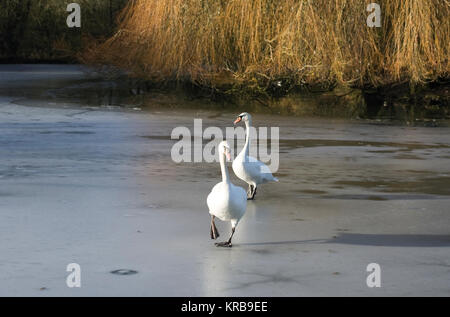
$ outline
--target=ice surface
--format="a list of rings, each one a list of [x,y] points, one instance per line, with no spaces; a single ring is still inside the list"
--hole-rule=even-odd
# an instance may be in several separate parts
[[[280,126],[280,168],[276,175],[281,182],[260,186],[255,201],[249,202],[246,215],[236,230],[233,248],[216,248],[209,236],[209,218],[205,199],[210,190],[221,178],[217,163],[173,163],[170,156],[172,129],[178,126],[192,127],[194,118],[202,118],[204,126],[231,127],[234,114],[212,110],[122,111],[71,107],[63,108],[59,100],[45,94],[49,90],[87,78],[79,66],[21,66],[0,68],[0,296],[25,296],[311,296],[450,295],[450,163],[450,129],[389,126],[357,121],[306,119],[254,114],[253,121],[260,126]],[[372,290],[366,286],[367,265],[373,262],[380,263],[382,271],[382,288]],[[81,265],[81,288],[68,288],[66,266],[73,262]],[[227,238],[230,225],[217,222],[221,240]],[[138,271],[130,275],[109,273],[121,269]],[[46,97],[53,107],[41,106]],[[233,176],[234,184],[245,185]],[[35,99],[39,106],[32,107]]]

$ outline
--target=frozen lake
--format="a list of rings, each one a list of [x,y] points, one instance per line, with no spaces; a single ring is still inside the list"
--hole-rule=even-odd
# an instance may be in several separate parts
[[[205,198],[220,178],[218,163],[174,163],[169,153],[175,141],[170,139],[171,131],[178,126],[193,127],[194,118],[203,118],[203,126],[229,127],[238,113],[218,109],[186,110],[182,107],[142,109],[131,104],[124,109],[107,104],[116,96],[95,92],[113,87],[116,91],[124,88],[110,82],[97,81],[94,74],[85,74],[79,66],[0,65],[0,265],[0,296],[317,296],[450,295],[450,127],[434,128],[399,126],[359,120],[310,119],[261,114],[253,114],[254,125],[280,128],[280,167],[276,175],[281,182],[260,186],[255,201],[248,203],[247,213],[237,228],[233,248],[216,248],[209,236],[210,221]],[[381,288],[369,288],[366,284],[368,263],[378,263],[381,268]],[[81,266],[81,288],[68,288],[66,266],[74,262]],[[118,269],[130,269],[139,272],[133,275],[114,275],[109,272]],[[217,221],[222,240],[228,235],[229,225]],[[245,185],[231,173],[233,183]],[[87,97],[76,95],[85,88]],[[74,102],[78,97],[86,103]]]

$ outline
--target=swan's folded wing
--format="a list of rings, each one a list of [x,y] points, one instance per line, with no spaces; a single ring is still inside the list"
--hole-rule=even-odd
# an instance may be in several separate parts
[[[248,160],[247,160],[243,162],[244,166],[245,169],[248,174],[259,183],[264,183],[270,181],[277,181],[277,180],[272,174],[268,166],[262,162],[252,157],[248,157]]]
[[[211,191],[208,195],[207,200],[207,204],[210,211],[212,211],[212,210],[214,206],[214,201],[218,200],[217,199],[218,192],[219,192],[221,187],[221,183],[218,183],[213,187]]]

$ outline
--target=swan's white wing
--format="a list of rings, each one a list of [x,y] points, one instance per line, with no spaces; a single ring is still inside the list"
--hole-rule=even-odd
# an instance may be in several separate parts
[[[228,185],[222,182],[214,186],[211,192],[207,198],[207,204],[209,209],[209,213],[215,216],[224,221],[228,220],[230,219],[229,215],[229,211],[230,191]]]
[[[243,187],[237,186],[236,186],[232,184],[231,187],[231,192],[232,192],[231,196],[234,203],[235,208],[239,209],[241,213],[245,212],[247,204],[247,194]]]
[[[242,162],[245,171],[256,184],[262,184],[271,181],[279,181],[272,174],[268,166],[260,161],[252,157],[248,156],[247,159]]]
[[[209,209],[209,213],[224,221],[234,220],[236,224],[245,212],[247,203],[247,196],[245,191],[243,188],[230,184],[230,186],[223,182],[216,185],[208,196],[207,199],[207,204]]]
[[[219,183],[215,185],[209,194],[207,198],[207,204],[210,212],[211,214],[214,210],[217,203],[217,201],[220,196],[220,183]]]
[[[231,193],[230,197],[232,198],[230,202],[230,217],[233,226],[236,226],[239,221],[245,213],[247,206],[247,193],[242,187],[231,184]]]

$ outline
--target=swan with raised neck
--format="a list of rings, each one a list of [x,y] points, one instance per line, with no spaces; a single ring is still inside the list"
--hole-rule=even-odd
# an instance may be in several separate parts
[[[271,181],[278,182],[278,179],[274,177],[267,166],[255,158],[249,156],[250,138],[250,129],[252,125],[252,118],[250,114],[246,112],[239,114],[234,122],[235,125],[241,122],[244,122],[246,127],[246,141],[243,148],[234,161],[232,166],[233,170],[237,177],[244,181],[248,184],[247,197],[248,200],[253,200],[256,194],[257,186]]]

